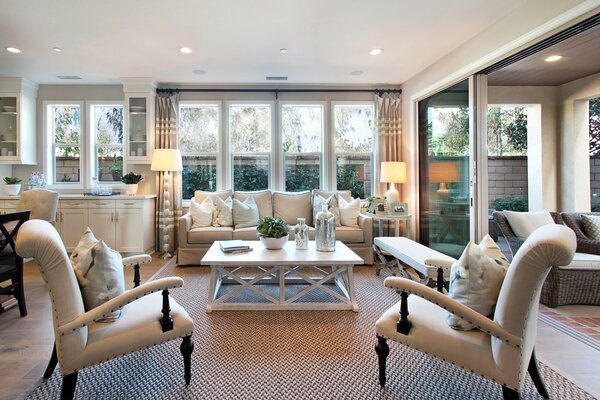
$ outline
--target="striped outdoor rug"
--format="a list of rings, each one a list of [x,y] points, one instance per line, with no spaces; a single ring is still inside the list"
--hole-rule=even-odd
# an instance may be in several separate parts
[[[374,399],[501,399],[501,386],[421,353],[390,342],[386,388],[379,387],[374,330],[374,322],[388,307],[399,300],[395,291],[383,287],[383,277],[375,276],[373,268],[354,268],[359,312],[342,311],[224,311],[205,314],[209,281],[209,269],[204,267],[176,267],[171,260],[157,277],[179,275],[185,279],[184,288],[174,290],[172,294],[191,314],[195,322],[192,381],[189,386],[184,385],[182,360],[178,340],[80,371],[76,397],[82,399]],[[594,399],[590,395],[542,363],[541,370],[552,399]],[[61,377],[58,369],[49,380],[43,381],[28,394],[29,399],[56,399],[60,394]],[[522,399],[540,399],[531,381],[528,377],[522,395]]]

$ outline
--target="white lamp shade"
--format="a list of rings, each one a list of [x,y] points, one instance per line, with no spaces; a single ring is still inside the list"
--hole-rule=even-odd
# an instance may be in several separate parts
[[[406,175],[407,171],[405,162],[382,162],[381,165],[380,178],[380,182],[389,183],[406,183]]]
[[[151,171],[183,171],[181,154],[179,149],[155,149],[153,153],[151,165]]]

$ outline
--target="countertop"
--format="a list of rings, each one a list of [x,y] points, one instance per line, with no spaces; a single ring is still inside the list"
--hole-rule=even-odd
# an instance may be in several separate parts
[[[153,194],[141,194],[132,196],[123,194],[118,195],[102,196],[98,196],[78,194],[59,194],[59,200],[137,200],[157,198],[157,195]],[[1,195],[0,200],[18,200],[20,196],[13,196]]]

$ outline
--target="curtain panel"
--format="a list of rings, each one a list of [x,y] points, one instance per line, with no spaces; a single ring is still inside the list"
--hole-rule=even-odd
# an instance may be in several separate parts
[[[381,95],[375,95],[375,111],[377,143],[378,146],[379,162],[388,161],[401,161],[401,132],[402,128],[401,121],[402,106],[401,101],[401,94],[397,93],[384,93]],[[387,190],[386,184],[378,182],[378,193],[385,193]],[[376,166],[377,176],[377,181],[379,181],[380,164]]]
[[[175,251],[177,243],[177,231],[178,219],[182,214],[181,183],[181,172],[158,172],[158,182],[157,186],[158,200],[157,208],[158,234],[158,248],[165,254],[171,253]],[[174,149],[178,148],[178,120],[179,98],[179,94],[159,93],[156,98],[156,120],[155,129],[156,141],[155,148],[168,149]],[[165,175],[169,173],[171,178],[167,188],[165,186]]]

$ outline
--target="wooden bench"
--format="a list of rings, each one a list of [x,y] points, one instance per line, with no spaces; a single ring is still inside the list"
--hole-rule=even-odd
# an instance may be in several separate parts
[[[388,268],[395,275],[392,268],[397,265],[401,276],[426,284],[435,281],[439,292],[443,292],[444,286],[444,280],[449,277],[451,265],[457,260],[452,257],[446,255],[407,238],[401,237],[375,237],[373,247],[375,252],[381,263],[377,268],[377,275],[384,268]],[[416,271],[417,277],[411,270],[405,267],[409,267]]]

